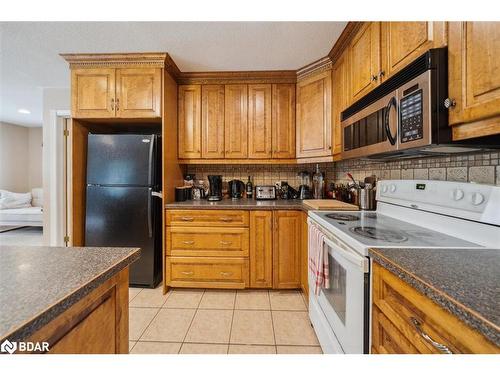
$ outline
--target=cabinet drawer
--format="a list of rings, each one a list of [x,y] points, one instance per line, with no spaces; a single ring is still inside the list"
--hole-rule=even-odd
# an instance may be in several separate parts
[[[167,227],[167,255],[178,256],[238,256],[243,257],[249,255],[249,229],[245,228],[204,227]]]
[[[167,210],[166,215],[166,226],[219,226],[242,227],[247,227],[249,222],[249,214],[247,211],[235,210]]]
[[[249,283],[248,258],[226,258],[204,257],[167,257],[166,262],[167,281],[169,286],[178,287],[226,288],[245,288]]]
[[[390,272],[374,262],[373,289],[373,301],[375,305],[373,317],[373,329],[374,333],[372,343],[375,348],[384,346],[384,342],[379,342],[375,333],[382,326],[388,331],[392,330],[392,337],[400,336],[406,340],[399,340],[400,353],[409,353],[402,348],[410,348],[420,353],[442,353],[446,351],[444,348],[440,349],[423,336],[426,335],[436,343],[443,345],[453,353],[498,353],[499,349],[478,332],[470,328],[457,318]]]

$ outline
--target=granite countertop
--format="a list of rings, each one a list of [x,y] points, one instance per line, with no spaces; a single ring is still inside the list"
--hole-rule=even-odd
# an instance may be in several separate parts
[[[258,200],[242,198],[243,199],[223,199],[220,201],[210,202],[206,200],[189,200],[182,202],[176,202],[165,204],[165,209],[227,209],[250,210],[254,209],[265,210],[273,210],[277,209],[282,210],[307,210],[308,208],[303,205],[301,200],[296,199],[286,200]]]
[[[5,339],[13,341],[21,341],[27,338],[113,276],[139,258],[141,251],[137,248],[57,247],[7,246],[0,246],[0,343]]]
[[[374,261],[390,271],[457,317],[472,328],[480,332],[494,343],[500,346],[500,249],[411,249],[388,248],[384,249],[370,249],[370,254]]]

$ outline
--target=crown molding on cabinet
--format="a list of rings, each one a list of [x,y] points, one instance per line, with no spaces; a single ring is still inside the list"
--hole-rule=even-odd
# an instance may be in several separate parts
[[[345,28],[341,34],[328,54],[328,57],[332,60],[333,64],[340,56],[349,44],[353,37],[358,31],[360,29],[364,22],[348,22]]]
[[[256,83],[296,83],[296,71],[292,70],[280,70],[278,71],[231,71],[197,72],[181,72],[177,80],[178,84],[233,84]]]
[[[154,53],[103,53],[105,54],[96,53],[60,54],[69,64],[71,68],[73,68],[111,67],[109,68],[128,66],[126,67],[157,68],[164,68],[171,73],[174,77],[178,77],[180,73],[179,69],[168,53],[152,52]]]
[[[328,55],[307,65],[297,70],[296,75],[297,73],[297,81],[300,81],[314,74],[317,74],[332,68],[332,61]]]

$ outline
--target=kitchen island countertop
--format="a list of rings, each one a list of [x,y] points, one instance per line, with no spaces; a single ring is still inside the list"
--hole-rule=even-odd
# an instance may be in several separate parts
[[[370,249],[369,253],[373,260],[391,272],[471,327],[490,339],[494,343],[500,346],[500,271],[500,249],[472,249],[412,248],[407,249],[401,248]]]
[[[141,251],[137,248],[66,247],[0,246],[0,340],[21,341],[27,338],[51,321],[56,318],[91,292],[139,258]]]

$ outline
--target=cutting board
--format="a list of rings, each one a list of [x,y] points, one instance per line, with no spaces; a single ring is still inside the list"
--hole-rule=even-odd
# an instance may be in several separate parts
[[[304,200],[302,201],[305,206],[311,209],[318,210],[344,211],[355,211],[359,210],[359,206],[332,199],[312,199],[310,200]]]

